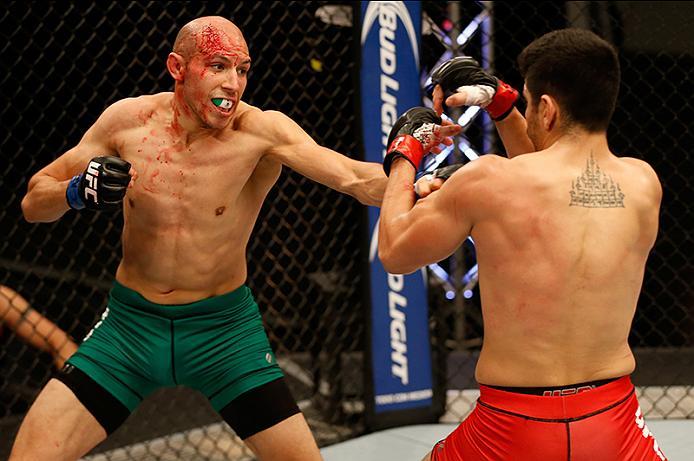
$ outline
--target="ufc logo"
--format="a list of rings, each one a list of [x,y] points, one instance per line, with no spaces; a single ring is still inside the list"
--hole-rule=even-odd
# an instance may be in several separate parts
[[[90,196],[93,203],[98,203],[97,186],[98,188],[99,162],[91,161],[88,166],[85,177],[87,184],[84,191],[85,198],[89,199]]]

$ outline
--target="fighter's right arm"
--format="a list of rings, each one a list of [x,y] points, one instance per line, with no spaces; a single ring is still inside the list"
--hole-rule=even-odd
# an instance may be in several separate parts
[[[412,190],[413,167],[405,168],[408,164],[403,160],[395,159],[394,170],[390,177],[381,209],[378,238],[378,255],[388,273],[399,274],[410,273],[425,265],[440,261],[453,253],[470,234],[476,222],[487,213],[488,202],[486,198],[494,191],[494,176],[498,168],[494,167],[500,158],[491,154],[469,163],[454,172],[437,193],[415,202]]]
[[[506,151],[508,159],[519,155],[536,151],[527,134],[527,124],[525,119],[521,113],[514,107],[507,117],[502,120],[494,121],[497,131]]]
[[[27,194],[23,198],[21,206],[25,219],[30,222],[51,222],[57,220],[70,208],[66,199],[66,191],[72,177],[85,170],[90,160],[94,157],[100,155],[117,155],[115,146],[113,142],[113,134],[122,116],[122,101],[107,108],[93,125],[86,132],[78,144],[35,174],[29,181]]]
[[[485,109],[494,121],[509,158],[535,151],[534,147],[526,132],[526,120],[516,108],[515,104],[519,97],[518,92],[509,85],[487,72],[471,57],[457,57],[443,63],[432,72],[431,83],[426,89],[432,94],[435,110],[440,114],[443,109],[443,98],[448,95],[445,102],[449,107],[470,106],[479,106]]]

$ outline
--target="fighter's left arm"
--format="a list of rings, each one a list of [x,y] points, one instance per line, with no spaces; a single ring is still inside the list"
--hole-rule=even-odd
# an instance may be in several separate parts
[[[278,161],[306,177],[338,191],[351,195],[364,204],[380,206],[386,188],[387,178],[380,163],[357,161],[328,148],[319,145],[295,122],[280,112],[266,111],[264,115],[268,124],[273,144],[266,154],[268,158]]]
[[[267,152],[268,157],[278,161],[308,178],[341,192],[351,195],[366,205],[380,206],[386,189],[387,179],[380,163],[357,161],[328,148],[319,145],[296,123],[280,112],[267,111],[265,120],[274,139],[272,147]],[[441,141],[441,145],[452,144],[450,137],[460,132],[460,126],[445,121],[439,131],[436,139]],[[441,146],[436,144],[429,149],[431,153],[440,153]]]
[[[471,231],[472,221],[466,206],[465,195],[469,194],[465,182],[464,168],[452,175],[437,192],[415,202],[413,183],[415,171],[412,165],[402,159],[397,159],[393,164],[381,210],[378,243],[379,257],[388,273],[410,273],[425,265],[439,261],[449,256],[460,246]]]

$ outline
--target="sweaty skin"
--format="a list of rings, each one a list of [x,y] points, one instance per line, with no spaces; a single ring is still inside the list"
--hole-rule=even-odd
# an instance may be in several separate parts
[[[414,174],[412,167],[399,159],[394,165],[382,207],[379,235],[379,254],[388,272],[407,273],[448,256],[471,234],[476,244],[485,336],[476,371],[477,382],[488,385],[538,387],[570,384],[629,375],[636,365],[627,341],[642,283],[646,260],[657,234],[659,206],[662,194],[659,181],[652,168],[640,160],[612,155],[604,133],[587,133],[577,129],[567,133],[558,128],[556,114],[535,114],[530,104],[525,119],[517,111],[504,123],[507,137],[512,134],[537,147],[538,152],[514,152],[512,160],[490,154],[463,166],[444,183],[434,182],[420,189],[428,196],[415,204],[409,185]]]
[[[251,61],[246,43],[239,29],[224,18],[213,17],[197,19],[182,28],[166,64],[176,83],[174,92],[124,99],[110,106],[87,132],[79,144],[34,176],[22,205],[29,221],[53,221],[68,210],[63,196],[68,179],[82,172],[94,154],[118,156],[132,164],[135,175],[124,201],[123,257],[117,270],[116,279],[154,303],[182,304],[229,292],[246,281],[246,246],[263,201],[278,177],[283,163],[306,176],[372,205],[380,204],[386,180],[380,165],[354,161],[318,145],[293,121],[279,112],[260,110],[241,101]]]

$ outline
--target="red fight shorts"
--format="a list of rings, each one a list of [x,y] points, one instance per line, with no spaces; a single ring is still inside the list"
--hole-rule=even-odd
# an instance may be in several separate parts
[[[603,385],[570,395],[557,395],[565,392],[556,392],[549,396],[510,392],[480,385],[480,397],[474,410],[448,437],[437,444],[432,451],[431,461],[663,461],[667,460],[646,425],[636,398],[634,387],[629,377],[623,377]]]

